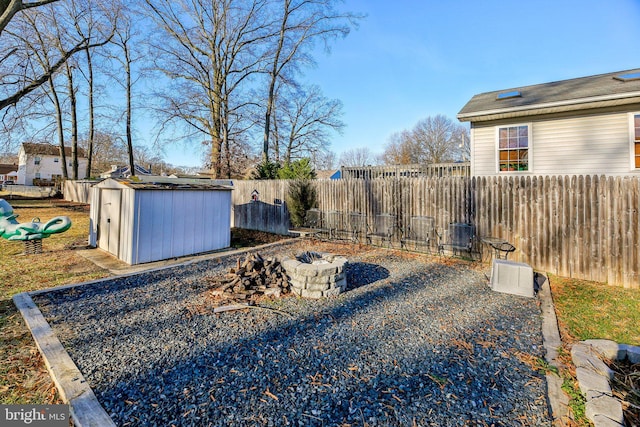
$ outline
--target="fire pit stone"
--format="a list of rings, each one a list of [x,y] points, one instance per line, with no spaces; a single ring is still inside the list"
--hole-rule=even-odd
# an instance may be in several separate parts
[[[281,264],[290,278],[290,287],[292,292],[297,295],[307,298],[315,298],[337,296],[346,289],[347,285],[345,267],[349,263],[345,257],[325,253],[307,252],[294,258],[286,258],[282,260]]]

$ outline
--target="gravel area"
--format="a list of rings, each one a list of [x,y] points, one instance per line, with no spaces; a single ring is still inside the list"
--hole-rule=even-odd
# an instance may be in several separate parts
[[[214,314],[207,310],[211,300],[206,292],[210,277],[226,272],[238,257],[208,261],[110,281],[99,285],[52,292],[33,298],[117,425],[208,426],[457,426],[469,425],[520,426],[550,426],[544,376],[536,370],[536,362],[543,357],[540,311],[536,300],[492,292],[482,272],[463,262],[378,248],[300,241],[259,251],[264,256],[282,256],[311,249],[348,256],[349,290],[334,299],[309,300],[292,297],[262,301],[259,305],[277,310],[252,309]]]

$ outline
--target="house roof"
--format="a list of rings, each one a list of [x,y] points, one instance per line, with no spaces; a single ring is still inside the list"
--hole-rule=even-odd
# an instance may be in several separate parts
[[[4,175],[9,173],[12,172],[17,172],[18,168],[18,166],[17,165],[7,164],[0,164],[0,174]]]
[[[59,156],[60,154],[59,146],[51,144],[45,143],[23,143],[22,146],[26,154],[37,155],[44,155]],[[77,152],[79,157],[87,157],[84,149],[78,147]],[[71,156],[72,148],[68,146],[65,146],[65,156]]]
[[[335,169],[331,170],[316,170],[316,179],[330,179],[337,173],[341,171],[338,169]]]
[[[124,166],[116,167],[116,169],[111,169],[100,174],[100,176],[106,177],[111,176],[119,177],[124,176],[130,174],[130,169],[129,165]],[[134,164],[134,168],[137,175],[150,175],[150,171],[142,167],[137,164]]]
[[[640,68],[541,84],[504,89],[475,95],[460,111],[456,117],[461,121],[469,121],[473,122],[545,114],[636,104],[640,103],[640,78],[625,79],[620,76],[632,75],[640,73]],[[504,96],[500,100],[499,95]]]

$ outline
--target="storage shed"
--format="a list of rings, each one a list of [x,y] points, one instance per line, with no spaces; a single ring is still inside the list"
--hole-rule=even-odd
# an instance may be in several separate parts
[[[128,264],[136,264],[195,254],[230,247],[231,187],[217,184],[196,183],[140,182],[124,179],[106,179],[92,188],[91,199],[89,244],[109,252]]]

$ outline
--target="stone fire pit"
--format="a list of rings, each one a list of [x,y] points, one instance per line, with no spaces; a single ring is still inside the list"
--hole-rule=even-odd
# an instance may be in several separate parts
[[[346,275],[344,269],[348,262],[346,258],[327,253],[311,252],[306,252],[293,258],[286,258],[280,263],[290,278],[290,287],[292,292],[297,295],[307,298],[316,298],[335,296],[346,290],[347,284]]]

